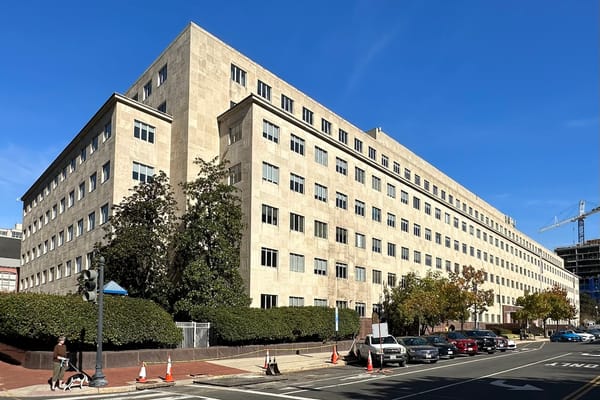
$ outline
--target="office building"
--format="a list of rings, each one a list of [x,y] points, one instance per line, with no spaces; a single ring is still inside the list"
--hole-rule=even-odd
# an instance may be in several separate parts
[[[403,146],[379,128],[364,130],[354,125],[191,22],[124,94],[113,94],[24,195],[24,232],[21,285],[25,291],[64,293],[76,291],[76,274],[89,267],[93,245],[104,235],[100,226],[108,220],[111,206],[128,194],[128,189],[163,169],[173,184],[196,178],[195,157],[210,160],[217,156],[230,162],[230,183],[239,188],[246,227],[241,252],[241,271],[254,307],[293,306],[334,306],[354,308],[363,316],[380,306],[385,286],[397,287],[408,272],[439,271],[442,275],[468,265],[487,270],[487,279],[483,289],[493,288],[496,303],[479,319],[483,322],[507,322],[517,297],[558,284],[566,289],[573,302],[578,302],[578,279],[563,267],[562,259],[517,230],[514,221],[438,169]],[[175,195],[180,204],[185,204],[180,190]]]
[[[22,234],[22,229],[20,224],[16,224],[14,228],[10,229],[0,229],[0,292],[16,292],[17,290],[18,275],[20,264],[20,254]]]

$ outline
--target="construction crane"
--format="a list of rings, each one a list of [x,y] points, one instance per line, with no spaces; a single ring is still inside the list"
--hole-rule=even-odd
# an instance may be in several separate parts
[[[578,225],[578,244],[584,244],[585,240],[584,229],[584,220],[586,217],[598,212],[600,212],[600,206],[593,209],[585,213],[585,201],[580,199],[579,206],[579,215],[565,219],[560,221],[556,221],[552,224],[544,227],[539,230],[540,233],[560,226],[570,222],[574,222],[577,221]]]

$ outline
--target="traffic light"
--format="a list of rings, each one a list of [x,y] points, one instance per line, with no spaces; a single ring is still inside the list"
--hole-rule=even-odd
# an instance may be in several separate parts
[[[84,290],[82,296],[85,301],[91,302],[95,302],[97,298],[98,282],[98,272],[95,270],[85,270],[82,272],[83,280],[83,286]]]

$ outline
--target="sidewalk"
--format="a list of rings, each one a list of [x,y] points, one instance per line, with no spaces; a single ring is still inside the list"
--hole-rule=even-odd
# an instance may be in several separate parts
[[[96,388],[85,386],[81,390],[78,386],[69,391],[57,390],[52,392],[47,381],[53,373],[49,370],[35,370],[9,364],[0,361],[0,397],[20,397],[39,396],[47,397],[71,395],[126,392],[149,388],[190,384],[196,381],[209,381],[219,377],[236,376],[252,378],[267,375],[264,366],[266,357],[242,358],[187,362],[178,362],[173,359],[171,372],[175,382],[169,384],[162,379],[166,373],[166,364],[155,364],[146,366],[146,375],[148,383],[135,383],[140,371],[140,367],[115,368],[103,369],[103,373],[108,383],[106,387]],[[346,363],[341,359],[335,364],[331,363],[332,352],[276,356],[276,361],[279,369],[283,375],[288,372],[329,367],[342,366]],[[66,371],[65,379],[76,373],[75,371]],[[90,375],[94,375],[95,371],[91,370],[85,370]]]

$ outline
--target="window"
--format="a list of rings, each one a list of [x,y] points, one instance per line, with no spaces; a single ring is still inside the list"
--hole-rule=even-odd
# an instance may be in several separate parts
[[[382,272],[379,270],[373,270],[372,275],[372,283],[375,284],[381,284],[382,282]]]
[[[134,122],[134,137],[143,141],[150,143],[154,143],[155,137],[155,127],[149,125],[140,121],[136,120]]]
[[[269,122],[270,121],[263,120],[263,137],[275,143],[279,143],[279,127]]]
[[[143,87],[143,100],[145,100],[150,97],[150,96],[152,93],[152,82],[150,79]]]
[[[315,183],[315,196],[314,194],[315,199],[319,200],[320,201],[327,202],[328,195],[327,190],[328,192],[327,187],[324,186],[317,183]]]
[[[271,294],[261,294],[261,308],[264,309],[274,308],[277,307],[277,295]]]
[[[392,198],[396,198],[396,189],[394,185],[388,183],[387,186],[387,195]]]
[[[366,269],[363,267],[356,266],[355,269],[355,280],[361,282],[365,282],[366,280]]]
[[[72,239],[73,241],[74,233],[73,225],[69,225],[67,229],[67,242],[70,242]]]
[[[107,203],[100,207],[100,223],[101,225],[107,222],[108,222],[109,214],[109,208],[108,203]]]
[[[64,243],[64,231],[60,231],[58,235],[58,246],[62,246]]]
[[[298,214],[292,213],[290,213],[290,230],[293,231],[300,232],[304,232],[304,216]]]
[[[401,256],[402,260],[406,260],[407,262],[409,259],[409,249],[405,247],[402,247],[401,250]]]
[[[405,179],[410,180],[411,178],[411,173],[410,169],[406,168],[404,170],[404,175]]]
[[[348,233],[347,229],[340,227],[336,227],[336,242],[344,244],[347,244],[348,242]]]
[[[381,209],[380,209],[376,207],[372,207],[372,220],[377,222],[381,222]]]
[[[348,134],[347,132],[340,128],[338,131],[338,140],[343,143],[347,145],[348,143]]]
[[[303,107],[302,114],[302,120],[306,122],[311,125],[313,125],[313,112],[305,107]]]
[[[396,217],[395,215],[391,213],[387,213],[387,226],[394,228],[395,228],[396,224]]]
[[[327,274],[327,261],[323,259],[315,258],[314,261],[314,274],[326,276]]]
[[[354,150],[360,153],[362,153],[363,149],[363,142],[360,140],[356,138],[354,140]]]
[[[388,242],[387,247],[387,255],[391,257],[396,257],[396,244]]]
[[[355,246],[358,248],[366,249],[366,238],[364,234],[359,233],[355,233]]]
[[[336,278],[345,279],[347,279],[347,268],[348,270],[347,264],[336,262]]]
[[[355,213],[356,215],[365,216],[365,204],[364,202],[359,200],[355,200]]]
[[[347,195],[339,192],[336,192],[336,207],[342,209],[346,210],[347,209],[348,197]]]
[[[426,254],[425,257],[425,265],[430,267],[431,265],[432,267],[432,256],[428,254]]]
[[[263,247],[261,249],[261,266],[271,267],[273,268],[277,268],[278,264],[277,265],[278,252],[277,250]]]
[[[377,158],[377,153],[376,149],[373,148],[369,146],[368,149],[368,157],[373,160],[376,160]]]
[[[103,138],[104,141],[109,140],[112,134],[112,124],[113,123],[109,122],[104,125]]]
[[[317,307],[328,307],[326,299],[316,299],[315,297],[314,302],[314,306]]]
[[[305,140],[299,137],[292,134],[291,137],[290,144],[290,150],[301,155],[305,155]]]
[[[278,225],[278,208],[263,204],[262,207],[262,223],[264,223],[274,225]]]
[[[325,150],[317,146],[315,146],[315,161],[320,164],[326,166],[328,165],[328,152]]]
[[[305,260],[303,255],[298,254],[290,253],[290,271],[303,273],[305,270]]]
[[[91,141],[90,146],[90,154],[92,154],[98,150],[98,136],[94,136]]]
[[[331,122],[330,122],[325,119],[323,117],[321,123],[322,121],[321,128],[322,132],[326,133],[327,134],[331,134]]]
[[[418,237],[422,236],[421,235],[421,228],[419,224],[414,224],[413,227],[413,234]]]
[[[392,273],[388,273],[387,278],[387,283],[389,287],[395,287],[396,285],[396,274]]]
[[[327,234],[327,223],[315,220],[314,225],[314,233],[315,237],[317,237],[327,239],[328,235]]]
[[[408,204],[409,200],[409,196],[408,193],[402,190],[401,191],[401,197],[400,195],[401,203],[404,204]]]
[[[56,246],[56,235],[52,235],[50,242],[50,251],[54,250]]]
[[[241,182],[242,178],[241,163],[239,163],[229,168],[229,184],[232,185]]]
[[[154,173],[154,168],[137,162],[133,162],[132,179],[144,183],[152,181]]]
[[[94,229],[96,224],[96,219],[95,212],[91,212],[88,216],[88,228],[87,230],[89,231]]]
[[[80,273],[82,270],[82,258],[81,256],[77,256],[75,260],[75,273]]]
[[[245,71],[233,64],[231,64],[231,80],[245,87],[246,85],[246,71]]]
[[[394,173],[399,174],[400,174],[400,164],[398,162],[394,161],[393,164],[393,169]]]
[[[165,64],[158,72],[158,86],[159,86],[166,82],[168,73],[167,66],[167,64]]]
[[[72,272],[72,261],[70,260],[68,261],[66,261],[65,270],[64,276],[70,276]]]
[[[347,161],[343,160],[343,159],[336,157],[336,172],[337,172],[343,175],[347,175],[347,170],[348,168]]]
[[[89,191],[92,192],[96,189],[97,179],[97,175],[98,174],[94,173],[89,177]]]
[[[414,196],[413,199],[413,208],[419,210],[420,208],[420,199],[418,197]]]
[[[358,303],[355,303],[355,310],[359,317],[365,317],[366,313],[366,307],[365,303],[360,302],[356,302]]]
[[[76,236],[80,236],[83,234],[84,230],[84,223],[83,219],[80,219],[77,223],[77,227]]]
[[[381,253],[382,251],[382,242],[381,240],[376,238],[372,238],[372,251],[375,253]]]
[[[291,173],[290,176],[290,190],[300,193],[304,193],[304,189],[305,179],[302,177],[298,175]]]
[[[80,156],[80,164],[81,164],[86,161],[87,157],[87,151],[85,147],[81,149]]]
[[[78,188],[78,200],[82,200],[85,196],[85,182],[81,182]]]
[[[293,105],[294,101],[290,98],[282,94],[281,97],[281,108],[286,111],[290,113],[293,113]]]
[[[102,167],[102,183],[106,182],[110,177],[110,162],[106,162]]]
[[[382,155],[381,158],[381,163],[385,168],[389,168],[389,160],[388,156],[384,155]]]
[[[414,255],[413,257],[414,263],[419,264],[421,264],[421,252],[416,250],[414,250]]]
[[[372,189],[376,190],[377,191],[381,191],[381,180],[379,177],[373,176],[372,177]]]
[[[229,128],[229,137],[228,135],[229,141],[229,145],[230,145],[241,140],[242,138],[242,134],[241,123],[239,123]]]
[[[362,169],[358,167],[355,167],[355,181],[360,182],[358,183],[364,184],[365,182],[365,171]]]
[[[304,298],[302,297],[298,297],[290,296],[289,299],[289,307],[303,307],[304,305]]]
[[[279,180],[279,168],[273,165],[263,162],[263,169],[262,167],[263,172],[262,179],[268,182],[278,184]]]
[[[259,80],[258,79],[257,87],[257,91],[258,95],[264,98],[269,101],[271,101],[271,87],[265,83]]]

